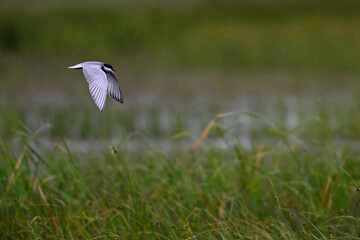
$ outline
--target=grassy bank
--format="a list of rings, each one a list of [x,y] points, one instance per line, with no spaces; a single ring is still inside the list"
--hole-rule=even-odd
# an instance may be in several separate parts
[[[308,145],[301,139],[296,140],[294,133],[282,131],[272,124],[265,123],[255,116],[254,122],[261,122],[269,126],[262,133],[271,137],[271,144],[254,140],[251,149],[245,149],[240,141],[236,143],[228,143],[227,126],[218,119],[212,131],[227,144],[223,147],[213,146],[205,140],[196,150],[184,150],[165,153],[150,148],[141,152],[126,151],[121,144],[112,149],[109,143],[106,152],[93,152],[86,154],[71,153],[60,135],[53,141],[53,147],[47,150],[38,145],[35,133],[24,126],[16,127],[17,137],[13,140],[1,138],[0,145],[1,192],[0,199],[0,235],[2,239],[59,239],[209,239],[334,239],[345,238],[358,239],[360,210],[359,205],[358,178],[359,152],[345,145]]]

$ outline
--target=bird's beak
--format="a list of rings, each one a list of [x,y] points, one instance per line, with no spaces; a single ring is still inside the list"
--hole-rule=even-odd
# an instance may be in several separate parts
[[[117,72],[117,70],[113,68],[112,70],[116,72]]]

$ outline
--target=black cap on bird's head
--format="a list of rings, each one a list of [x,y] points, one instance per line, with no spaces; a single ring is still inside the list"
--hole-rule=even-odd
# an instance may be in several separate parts
[[[104,64],[105,67],[109,68],[114,71],[118,71],[114,68],[109,64]]]

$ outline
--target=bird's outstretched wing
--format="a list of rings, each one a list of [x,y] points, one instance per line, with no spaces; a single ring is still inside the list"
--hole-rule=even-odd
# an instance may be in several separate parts
[[[121,92],[121,91],[118,80],[116,76],[113,72],[107,72],[106,74],[108,82],[107,91],[110,97],[111,97],[115,100],[121,103],[123,103],[123,98]]]
[[[105,73],[101,68],[101,66],[85,66],[87,65],[83,66],[83,72],[87,81],[89,84],[89,89],[92,96],[96,104],[100,110],[101,112],[104,108],[106,103],[108,81]]]

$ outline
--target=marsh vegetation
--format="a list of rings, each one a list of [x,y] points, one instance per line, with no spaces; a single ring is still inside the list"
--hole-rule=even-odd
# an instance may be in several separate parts
[[[359,97],[360,50],[359,1],[251,1],[236,2],[199,1],[194,3],[151,4],[147,3],[115,4],[41,3],[18,5],[7,3],[0,10],[0,238],[8,239],[359,239],[359,178],[360,101]],[[99,112],[90,96],[86,82],[81,72],[68,71],[67,67],[86,60],[100,60],[110,63],[117,69],[121,87],[124,94],[124,106],[110,101],[104,112]]]

